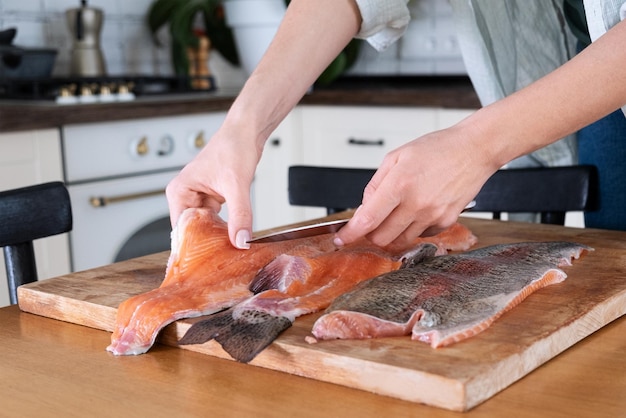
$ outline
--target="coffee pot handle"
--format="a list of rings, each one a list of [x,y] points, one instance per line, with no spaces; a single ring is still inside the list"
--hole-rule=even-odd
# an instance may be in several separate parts
[[[83,8],[87,7],[87,0],[81,0],[81,8],[77,11],[76,16],[76,39],[80,41],[81,40],[83,40],[84,36],[83,18],[82,14]]]

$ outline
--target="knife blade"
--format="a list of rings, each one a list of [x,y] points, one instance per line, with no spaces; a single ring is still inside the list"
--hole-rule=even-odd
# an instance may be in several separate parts
[[[300,226],[269,233],[254,237],[247,242],[249,243],[266,243],[310,237],[330,233],[335,233],[351,219],[349,218],[323,222],[309,225]]]
[[[270,232],[254,237],[247,242],[250,243],[265,243],[276,242],[295,239],[311,237],[313,236],[337,232],[342,227],[349,222],[350,218],[333,220],[301,226]],[[471,201],[463,210],[463,213],[476,205],[476,201]]]

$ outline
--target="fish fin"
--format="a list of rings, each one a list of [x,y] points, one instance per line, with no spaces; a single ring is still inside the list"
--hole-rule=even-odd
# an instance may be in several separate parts
[[[239,362],[247,363],[253,359],[265,348],[270,344],[285,330],[291,326],[291,322],[288,318],[272,315],[258,310],[244,310],[236,313],[232,308],[209,317],[192,325],[179,342],[180,345],[199,344],[215,339],[229,355]]]
[[[296,279],[303,281],[310,275],[311,269],[306,260],[302,257],[283,254],[278,256],[266,265],[257,273],[255,277],[250,283],[249,290],[256,294],[267,290],[274,289],[283,290],[289,287],[292,281]]]
[[[425,260],[435,256],[439,248],[435,245],[430,243],[423,243],[414,248],[406,253],[401,257],[402,264],[399,269],[401,269],[414,267]]]
[[[261,311],[250,310],[241,312],[237,319],[234,319],[228,332],[221,333],[215,338],[222,346],[222,348],[236,360],[240,362],[247,363],[253,359],[264,349],[269,345],[285,330],[291,327],[292,323],[288,318],[272,315]]]
[[[232,322],[232,309],[229,309],[210,315],[207,319],[194,323],[187,331],[183,337],[177,342],[181,345],[201,344],[216,338],[219,334],[230,327]]]

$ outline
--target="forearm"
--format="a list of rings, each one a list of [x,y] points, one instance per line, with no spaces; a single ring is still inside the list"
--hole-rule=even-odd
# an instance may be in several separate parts
[[[569,62],[553,72],[522,90],[498,102],[479,111],[462,125],[475,134],[471,136],[476,140],[475,149],[482,149],[488,160],[497,166],[549,144],[599,119],[609,113],[626,104],[626,50],[623,46],[626,41],[626,22],[621,22]]]
[[[265,140],[302,97],[320,74],[354,36],[359,30],[361,18],[354,0],[293,0],[290,5],[278,31],[266,53],[230,109],[225,126],[236,126],[237,130],[246,129],[245,136],[255,140],[257,146],[261,149]]]

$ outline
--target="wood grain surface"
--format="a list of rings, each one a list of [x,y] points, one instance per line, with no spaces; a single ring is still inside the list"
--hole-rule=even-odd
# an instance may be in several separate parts
[[[569,275],[565,282],[539,290],[476,337],[448,347],[433,349],[428,345],[404,337],[363,340],[322,341],[312,345],[305,341],[318,314],[301,317],[271,345],[250,363],[250,367],[259,366],[411,401],[463,412],[479,404],[626,312],[626,233],[589,229],[568,228],[550,225],[536,225],[465,218],[463,222],[479,237],[476,247],[508,242],[565,240],[578,242],[596,249],[564,270]],[[117,305],[128,297],[157,287],[163,277],[168,254],[161,253],[26,285],[17,290],[22,311],[109,331],[113,329]],[[158,341],[173,347],[194,320],[181,320],[165,328]],[[201,345],[180,347],[217,357],[230,358],[216,342],[212,341]]]

